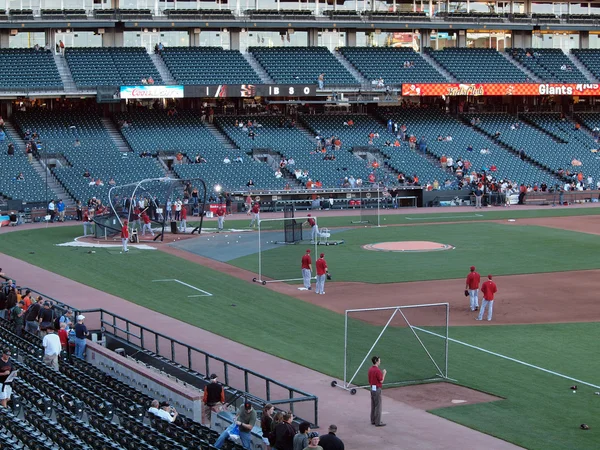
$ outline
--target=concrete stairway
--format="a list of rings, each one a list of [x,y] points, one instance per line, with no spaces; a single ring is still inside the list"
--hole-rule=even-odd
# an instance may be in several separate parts
[[[54,54],[54,60],[58,69],[61,79],[63,83],[65,92],[70,93],[77,92],[78,90],[73,79],[72,75],[64,56]]]
[[[8,121],[5,122],[4,130],[8,138],[14,145],[16,151],[22,151],[24,154],[26,149],[26,144],[12,123]]]
[[[600,80],[592,74],[592,73],[575,55],[571,53],[567,53],[568,58],[569,58],[575,67],[581,71],[590,83],[600,83]]]
[[[32,159],[32,165],[36,171],[45,182],[47,179],[48,189],[55,200],[62,199],[67,207],[72,207],[76,205],[76,201],[64,188],[58,181],[52,172],[46,168],[44,159],[36,160],[38,159]]]
[[[543,83],[543,80],[526,67],[520,62],[513,58],[505,51],[498,52],[506,59],[511,63],[516,66],[522,71],[527,74],[527,75],[531,81],[539,83]]]
[[[221,144],[224,149],[230,149],[228,150],[238,149],[238,148],[233,141],[218,128],[213,124],[206,122],[205,125],[206,127],[211,133]]]
[[[176,85],[177,83],[174,77],[169,70],[164,62],[164,61],[160,55],[153,53],[149,55],[158,71],[163,81],[167,85]]]
[[[449,72],[429,55],[425,52],[421,52],[421,56],[443,76],[450,82],[454,82],[455,83],[459,81]]]
[[[253,69],[257,73],[264,84],[275,84],[275,82],[268,74],[265,70],[258,62],[251,53],[243,53],[243,56]]]
[[[333,54],[340,63],[363,85],[370,85],[372,80],[368,80],[343,56],[341,52],[335,51],[334,50]]]
[[[122,134],[117,130],[116,126],[112,120],[107,118],[102,118],[101,120],[105,129],[107,130],[113,142],[121,152],[128,152],[133,151],[125,140]]]

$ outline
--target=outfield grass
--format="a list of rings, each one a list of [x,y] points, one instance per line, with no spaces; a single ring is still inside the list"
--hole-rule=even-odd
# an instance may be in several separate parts
[[[558,207],[550,209],[535,209],[521,210],[517,207],[509,208],[493,208],[478,210],[474,210],[470,212],[456,212],[449,208],[438,208],[439,213],[423,213],[420,209],[406,208],[400,213],[386,214],[386,210],[381,210],[380,217],[381,225],[412,224],[423,224],[430,223],[476,221],[495,220],[514,218],[532,218],[600,215],[600,207],[581,208],[575,209],[567,207]],[[351,226],[353,222],[360,220],[359,212],[352,216],[353,211],[349,210],[347,216],[334,216],[330,217],[320,216],[319,212],[311,212],[317,219],[320,227],[344,227]],[[228,216],[225,221],[225,228],[247,228],[250,222],[250,217],[238,214],[232,217]],[[204,226],[216,228],[216,219],[205,219]],[[295,214],[300,217],[310,212],[299,211]],[[193,223],[197,225],[197,221],[188,221],[188,227]],[[279,217],[284,217],[282,212]]]
[[[334,234],[336,239],[345,239],[345,244],[336,246],[319,247],[318,251],[325,252],[329,269],[334,275],[336,281],[356,281],[379,283],[462,278],[467,273],[469,266],[475,265],[481,273],[500,275],[594,269],[600,267],[600,239],[594,235],[545,227],[484,222],[476,223],[426,225],[410,227],[359,228]],[[296,245],[284,245],[262,253],[263,275],[275,279],[299,278],[300,273],[300,261],[306,246]],[[363,250],[362,245],[388,241],[432,241],[455,246],[453,250],[430,252],[384,252]],[[258,256],[254,254],[232,260],[230,264],[258,273]],[[575,255],[571,258],[564,258],[560,255]]]
[[[36,265],[244,344],[336,377],[341,377],[343,368],[343,317],[327,310],[271,291],[262,287],[188,262],[162,252],[133,250],[126,256],[115,251],[97,250],[93,255],[82,249],[54,246],[79,234],[80,228],[62,227],[0,234],[0,251]],[[503,401],[434,410],[436,414],[531,449],[597,449],[598,443],[595,430],[600,428],[600,397],[592,395],[595,389],[582,387],[574,396],[569,389],[572,382],[456,344],[450,344],[450,376],[461,383],[508,399]],[[586,324],[461,327],[451,329],[451,337],[536,364],[593,383],[600,372],[600,364],[594,354],[600,335],[598,324]],[[375,351],[380,352],[391,375],[403,371],[402,376],[409,376],[425,372],[428,361],[413,343],[407,329],[393,329]],[[369,350],[370,342],[380,328],[354,322],[353,361],[361,359]],[[186,297],[195,293],[169,283],[152,283],[153,279],[175,278],[212,293],[215,297]],[[563,267],[567,260],[560,255],[574,254],[571,242],[561,253],[555,254],[552,260]],[[428,335],[423,340],[439,354],[441,339]],[[471,259],[486,250],[475,245],[471,250]],[[591,431],[579,431],[579,423],[589,423]],[[448,266],[456,265],[456,260],[452,258],[445,261]],[[270,333],[256,333],[257,327]],[[43,292],[43,286],[34,286]]]

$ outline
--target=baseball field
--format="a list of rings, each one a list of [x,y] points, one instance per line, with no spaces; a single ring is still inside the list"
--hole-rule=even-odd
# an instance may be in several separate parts
[[[495,401],[429,409],[431,413],[529,449],[598,449],[600,438],[600,364],[596,349],[600,338],[598,293],[600,286],[600,208],[545,209],[426,214],[414,210],[382,217],[385,227],[376,228],[351,225],[351,216],[319,216],[319,226],[331,228],[334,239],[345,241],[342,245],[317,248],[323,251],[334,279],[326,284],[326,296],[298,290],[297,282],[262,285],[250,281],[258,266],[255,232],[233,231],[217,236],[206,234],[192,241],[158,245],[155,251],[133,249],[126,256],[113,248],[84,248],[56,246],[81,235],[81,226],[33,229],[0,234],[0,252],[276,356],[310,368],[339,380],[344,372],[344,314],[346,309],[446,302],[450,303],[449,354],[448,376],[459,385],[496,396]],[[409,328],[393,325],[377,348],[389,373],[401,379],[417,379],[432,373],[431,362],[413,342]],[[492,273],[498,288],[493,321],[476,322],[464,294],[464,278],[472,264],[484,276]],[[276,246],[262,253],[263,273],[274,279],[299,278],[301,257],[308,245]],[[352,321],[354,362],[367,353],[382,328],[381,317]],[[422,331],[418,334],[440,364],[443,358],[442,316],[415,318]],[[364,250],[368,243],[430,241],[450,245],[450,250],[430,252],[385,252]],[[225,228],[242,230],[249,223],[244,218],[226,221]],[[211,296],[208,302],[201,294],[190,296],[190,286]],[[581,423],[589,424],[590,430],[580,430]],[[576,394],[569,388],[577,384]]]

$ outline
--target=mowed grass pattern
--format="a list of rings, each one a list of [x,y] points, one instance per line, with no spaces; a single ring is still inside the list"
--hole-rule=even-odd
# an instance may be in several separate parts
[[[427,225],[403,227],[359,228],[335,234],[335,239],[344,239],[346,243],[336,246],[318,246],[318,253],[324,252],[330,270],[337,281],[359,281],[371,283],[382,283],[461,278],[467,273],[469,266],[476,265],[482,272],[500,275],[595,269],[600,267],[600,239],[594,235],[544,227],[483,222],[473,223]],[[284,245],[262,253],[263,275],[273,279],[299,278],[301,274],[300,260],[306,249],[314,246],[301,245]],[[361,247],[366,244],[392,241],[432,241],[455,246],[453,250],[426,252],[386,252],[365,250]],[[230,264],[258,273],[258,254],[233,259]]]

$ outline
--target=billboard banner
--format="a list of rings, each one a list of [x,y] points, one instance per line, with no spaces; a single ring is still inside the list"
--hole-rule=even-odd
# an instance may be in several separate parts
[[[305,85],[299,84],[268,84],[264,85],[258,84],[252,84],[230,85],[223,84],[221,85],[199,85],[185,86],[185,97],[200,98],[206,97],[219,98],[243,98],[266,97],[300,97],[302,96],[311,97],[316,95],[317,86],[309,84]]]
[[[138,86],[120,86],[120,99],[140,99],[163,98],[184,98],[184,86],[177,85],[173,86],[145,85]]]
[[[558,95],[581,96],[600,96],[600,84],[578,84],[544,83],[540,84],[536,83],[513,84],[507,83],[502,84],[496,83],[442,83],[438,84],[402,84],[402,96],[521,96]]]

